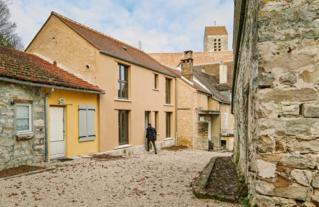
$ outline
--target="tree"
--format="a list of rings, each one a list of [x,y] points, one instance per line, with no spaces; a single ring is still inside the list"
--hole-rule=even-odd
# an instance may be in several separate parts
[[[24,50],[24,45],[23,45],[21,37],[15,32],[17,27],[15,22],[12,22],[8,19],[10,19],[10,11],[8,7],[8,5],[12,3],[10,0],[0,0],[0,35],[14,48],[18,50]]]

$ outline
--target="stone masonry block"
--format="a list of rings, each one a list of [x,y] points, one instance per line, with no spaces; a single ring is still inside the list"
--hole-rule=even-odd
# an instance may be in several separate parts
[[[260,104],[261,103],[267,103],[272,101],[276,103],[279,103],[284,101],[299,102],[303,102],[315,100],[318,98],[318,93],[315,89],[311,88],[303,88],[299,89],[266,89],[260,90],[259,95]]]
[[[269,73],[261,73],[257,75],[259,76],[258,77],[259,87],[263,88],[266,87],[271,87],[273,83],[275,80],[275,78],[273,74]]]
[[[304,117],[309,118],[319,118],[319,105],[308,104],[304,104],[303,103],[301,112]]]

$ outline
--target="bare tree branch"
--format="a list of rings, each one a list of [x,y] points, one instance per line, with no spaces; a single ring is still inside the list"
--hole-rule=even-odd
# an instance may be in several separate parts
[[[10,12],[8,6],[9,5],[13,3],[13,1],[11,0],[0,0],[0,35],[13,47],[18,50],[24,50],[24,46],[22,42],[22,40],[15,31],[16,31],[16,27],[17,27],[15,22],[11,22],[10,19]]]

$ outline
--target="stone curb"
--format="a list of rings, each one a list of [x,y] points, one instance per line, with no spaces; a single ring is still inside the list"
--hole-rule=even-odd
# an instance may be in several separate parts
[[[222,195],[211,193],[206,191],[206,189],[211,172],[214,166],[217,159],[227,157],[225,156],[220,156],[216,157],[213,157],[204,169],[203,171],[197,180],[194,186],[193,187],[193,193],[197,199],[216,199],[222,201],[230,202],[234,202],[237,201],[236,196]]]
[[[34,171],[29,172],[20,174],[7,177],[1,178],[0,177],[0,181],[6,180],[9,179],[18,177],[28,175],[30,175],[43,172],[55,169],[56,168],[48,168],[46,169],[45,169]]]

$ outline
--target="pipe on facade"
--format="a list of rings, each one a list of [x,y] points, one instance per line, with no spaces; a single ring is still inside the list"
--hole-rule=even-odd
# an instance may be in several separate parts
[[[178,130],[177,115],[177,108],[178,106],[177,107],[178,102],[177,104],[178,99],[177,94],[177,79],[175,76],[175,127],[176,131],[175,136],[175,145],[177,145]]]
[[[45,152],[44,159],[45,157],[45,162],[48,162],[48,129],[47,122],[48,124],[47,115],[47,96],[53,93],[54,92],[54,88],[51,88],[51,91],[50,91],[44,95],[44,117],[45,133],[44,141],[45,147]]]

